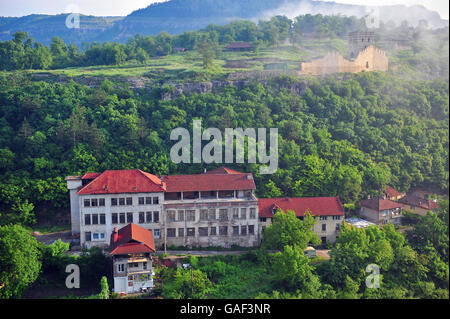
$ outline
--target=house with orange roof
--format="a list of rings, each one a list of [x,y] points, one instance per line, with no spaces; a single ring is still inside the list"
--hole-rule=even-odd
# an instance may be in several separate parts
[[[402,210],[403,204],[387,199],[386,196],[381,196],[361,201],[360,206],[360,215],[370,222],[380,225],[391,223],[397,225],[401,224]]]
[[[114,292],[119,293],[126,293],[145,292],[153,288],[153,274],[151,254],[156,251],[152,232],[133,223],[131,223],[119,229],[116,227],[114,228],[110,239],[110,255],[112,256],[114,284]]]

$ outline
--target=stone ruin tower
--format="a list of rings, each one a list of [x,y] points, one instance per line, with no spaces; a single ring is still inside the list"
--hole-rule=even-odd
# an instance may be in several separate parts
[[[369,46],[374,44],[374,41],[375,33],[371,31],[355,31],[357,32],[353,32],[349,33],[348,38],[348,57],[350,60],[354,60],[358,55],[359,52],[363,50]]]

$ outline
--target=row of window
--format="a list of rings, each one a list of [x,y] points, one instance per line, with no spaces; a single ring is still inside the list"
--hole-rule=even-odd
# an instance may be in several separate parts
[[[200,221],[216,220],[225,221],[229,220],[229,213],[228,209],[219,209],[217,217],[217,210],[213,208],[214,209],[200,209]],[[196,210],[177,210],[179,211],[171,210],[167,210],[167,221],[173,222],[176,221],[184,221],[186,218],[186,221],[196,221]],[[232,219],[240,219],[244,220],[247,219],[247,208],[232,208]],[[249,219],[256,219],[256,208],[250,208]]]
[[[228,226],[219,226],[217,231],[217,227],[197,227],[197,233],[199,237],[214,236],[229,236]],[[195,237],[196,235],[195,228],[167,228],[167,237]],[[236,236],[255,235],[255,229],[254,225],[244,225],[240,226],[232,226],[232,235]]]
[[[112,213],[112,224],[126,224],[133,223],[133,213],[129,212],[131,213]],[[158,223],[159,221],[159,211],[154,211],[152,212],[140,212],[139,215],[139,223]]]
[[[126,224],[133,223],[133,213],[129,212],[130,213],[111,213],[111,224]],[[84,225],[106,225],[106,218],[105,214],[84,214]],[[144,212],[139,213],[139,223],[159,223],[159,211],[155,211],[153,212],[146,212],[144,216]]]
[[[89,232],[85,232],[85,240],[86,242],[93,241],[104,241],[105,239],[105,233],[101,232],[95,232],[93,233]]]
[[[326,231],[326,224],[322,224],[322,231]],[[336,224],[336,229],[337,231],[340,230],[340,224]]]
[[[131,197],[124,197],[122,198],[111,198],[111,206],[132,206],[133,204],[133,198]],[[83,199],[84,207],[90,207],[105,206],[105,198],[96,198],[92,199]],[[155,205],[159,204],[159,197],[139,197],[138,200],[138,204],[141,205]]]

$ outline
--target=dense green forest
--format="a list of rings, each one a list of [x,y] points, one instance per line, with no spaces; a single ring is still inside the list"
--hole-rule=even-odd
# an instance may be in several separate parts
[[[369,194],[378,194],[388,183],[401,190],[407,190],[413,186],[428,186],[448,191],[448,80],[410,81],[387,74],[373,72],[312,79],[307,80],[283,76],[272,79],[265,85],[256,81],[239,89],[234,86],[226,87],[221,93],[193,94],[169,101],[160,100],[161,94],[167,87],[133,91],[125,87],[117,88],[107,79],[100,87],[91,88],[72,82],[68,84],[31,81],[28,75],[7,74],[0,78],[1,163],[0,170],[2,178],[0,191],[2,223],[15,222],[34,223],[36,214],[44,212],[48,216],[67,207],[69,202],[64,180],[66,175],[111,169],[126,169],[137,168],[157,174],[196,173],[203,171],[203,164],[174,165],[169,158],[169,151],[174,142],[169,139],[171,130],[177,127],[191,127],[193,119],[201,119],[203,128],[216,127],[222,130],[227,127],[279,127],[279,168],[274,175],[259,175],[257,164],[239,165],[235,167],[255,174],[258,195],[262,197],[275,196],[328,196],[339,195],[344,203],[354,203]],[[300,95],[289,90],[294,83],[306,80],[307,91]]]

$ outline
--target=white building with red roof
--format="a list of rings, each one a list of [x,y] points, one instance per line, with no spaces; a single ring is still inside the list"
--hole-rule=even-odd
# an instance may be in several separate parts
[[[307,211],[318,220],[314,226],[314,230],[322,241],[323,245],[327,242],[334,242],[340,233],[341,226],[344,220],[344,211],[341,203],[339,197],[300,197],[296,198],[262,198],[258,199],[258,204],[260,223],[260,232],[262,233],[264,228],[272,224],[275,213],[279,210],[285,211],[292,210],[298,218],[302,220]]]

